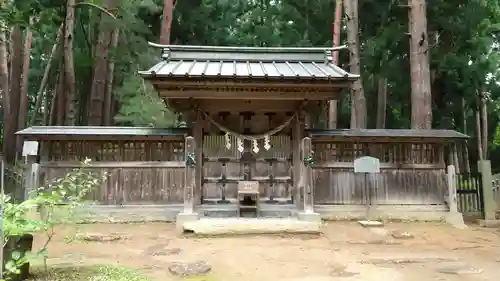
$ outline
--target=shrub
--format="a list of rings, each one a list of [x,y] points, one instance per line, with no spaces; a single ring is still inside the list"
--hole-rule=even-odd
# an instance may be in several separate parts
[[[29,199],[20,203],[13,203],[12,198],[8,195],[2,195],[0,200],[2,205],[3,213],[3,247],[5,248],[11,239],[39,233],[45,233],[45,242],[41,248],[36,251],[22,252],[15,250],[10,254],[10,258],[5,261],[5,270],[7,274],[19,274],[21,266],[31,262],[33,259],[42,258],[47,271],[48,245],[52,239],[55,233],[56,227],[62,225],[76,223],[75,216],[76,209],[84,204],[89,194],[105,180],[106,174],[102,176],[87,169],[91,166],[89,158],[82,162],[81,167],[74,169],[62,177],[58,178],[34,191],[29,195]],[[34,210],[38,210],[40,215],[36,217],[32,215]]]

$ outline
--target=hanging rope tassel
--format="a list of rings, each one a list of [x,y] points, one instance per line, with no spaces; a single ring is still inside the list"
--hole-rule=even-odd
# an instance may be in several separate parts
[[[267,134],[264,139],[264,148],[268,151],[271,147],[270,142],[270,138]]]
[[[225,141],[226,145],[225,145],[228,150],[231,149],[231,141],[229,133],[226,133],[225,136]]]
[[[237,140],[237,148],[240,153],[242,153],[244,151],[243,140],[239,138]]]
[[[202,112],[208,121],[209,121],[214,125],[221,131],[226,132],[225,138],[226,146],[227,150],[231,148],[230,134],[237,138],[237,148],[239,152],[244,152],[243,140],[248,140],[253,142],[253,152],[257,154],[260,150],[258,146],[258,140],[264,139],[264,148],[268,151],[271,147],[270,140],[270,136],[274,135],[282,130],[290,124],[293,119],[297,117],[297,114],[305,104],[305,102],[303,102],[296,112],[291,116],[285,120],[282,124],[272,129],[267,132],[262,134],[250,135],[246,135],[240,134],[231,130],[212,119],[210,115],[205,112]]]
[[[258,142],[257,140],[253,140],[253,152],[257,154],[259,151]]]

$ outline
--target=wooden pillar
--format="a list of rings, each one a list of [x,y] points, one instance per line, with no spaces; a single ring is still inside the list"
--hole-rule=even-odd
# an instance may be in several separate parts
[[[447,167],[447,178],[448,194],[447,198],[449,209],[450,212],[454,213],[458,212],[457,202],[457,198],[456,177],[456,173],[455,168],[452,164]]]
[[[310,164],[306,163],[302,161],[312,155],[312,145],[311,138],[306,137],[302,139],[301,146],[301,158],[300,156],[301,161],[300,168],[301,166],[300,179],[300,184],[303,189],[303,196],[304,200],[303,209],[304,213],[314,213],[314,197],[313,193],[312,168]]]
[[[195,139],[189,135],[185,140],[185,161],[186,165],[185,178],[185,184],[183,198],[184,196],[184,208],[183,213],[194,213],[195,203],[195,199],[196,177],[196,170],[199,165],[196,161],[195,151],[196,145]]]
[[[293,131],[292,142],[292,148],[293,146],[292,154],[293,164],[292,162],[293,167],[292,171],[293,175],[293,189],[294,202],[298,210],[302,210],[303,206],[302,201],[302,192],[300,184],[301,162],[301,143],[303,132],[303,127],[301,123],[301,116],[300,112],[294,119],[293,122],[292,133]]]
[[[196,165],[195,174],[194,205],[202,203],[203,186],[202,182],[203,172],[203,133],[204,123],[202,113],[199,111],[197,111],[195,119],[195,123],[193,125],[193,134],[196,146],[195,149],[195,153]]]
[[[456,228],[462,229],[467,228],[464,222],[462,214],[458,212],[457,199],[457,186],[456,173],[455,166],[451,165],[447,165],[447,177],[448,195],[447,202],[448,200],[449,212],[445,218],[446,222]]]
[[[28,200],[31,193],[36,192],[36,191],[39,187],[39,170],[40,166],[36,161],[37,156],[31,155],[27,157],[27,159],[26,168],[24,177],[25,183],[23,200]]]

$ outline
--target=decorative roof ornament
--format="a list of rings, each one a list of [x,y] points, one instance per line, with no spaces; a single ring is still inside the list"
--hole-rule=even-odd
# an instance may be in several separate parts
[[[333,50],[331,49],[327,49],[329,50],[325,50],[325,61],[328,63],[332,63],[333,61]]]

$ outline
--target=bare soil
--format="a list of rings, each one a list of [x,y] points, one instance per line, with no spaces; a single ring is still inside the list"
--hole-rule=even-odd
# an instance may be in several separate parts
[[[259,236],[240,236],[213,238],[179,237],[175,232],[174,225],[157,223],[141,224],[102,224],[80,225],[77,230],[81,235],[110,234],[112,238],[120,235],[121,239],[102,239],[107,241],[85,241],[81,238],[68,244],[67,237],[75,233],[73,229],[61,229],[49,246],[49,266],[72,266],[98,264],[116,264],[138,269],[154,280],[180,280],[169,272],[168,268],[171,263],[204,261],[212,267],[211,274],[194,280],[221,281],[238,281],[289,280],[298,281],[349,280],[378,281],[399,280],[412,281],[431,280],[450,281],[497,280],[500,263],[500,229],[488,229],[472,226],[464,230],[455,229],[447,225],[436,223],[390,223],[376,230],[364,228],[354,222],[334,222],[326,225],[324,235],[318,236],[289,235]],[[392,238],[392,232],[407,232],[414,238]],[[35,237],[35,247],[40,247],[44,237]],[[449,267],[459,272],[449,274]]]

